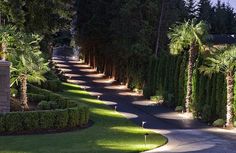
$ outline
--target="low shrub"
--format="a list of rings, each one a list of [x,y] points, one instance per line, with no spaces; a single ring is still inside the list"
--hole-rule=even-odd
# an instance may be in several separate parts
[[[5,132],[5,118],[3,114],[0,114],[0,133],[3,132]]]
[[[86,111],[83,107],[79,107],[78,109],[80,116],[80,118],[79,125],[82,126],[86,125]]]
[[[64,128],[67,127],[68,121],[68,110],[66,109],[57,109],[59,110],[55,110],[55,118],[54,127],[58,129]]]
[[[74,100],[67,100],[67,102],[66,107],[69,108],[77,107],[78,105],[76,101]]]
[[[19,112],[13,112],[11,113],[7,113],[5,116],[5,127],[7,132],[18,132],[23,130],[22,118],[21,114],[23,113]]]
[[[68,126],[71,127],[75,127],[79,125],[80,121],[79,122],[80,117],[80,113],[79,112],[78,107],[74,107],[76,108],[69,108],[68,111],[68,117],[69,115],[68,122]]]
[[[50,109],[55,110],[53,109],[58,109],[59,107],[57,103],[58,102],[52,101],[47,102],[49,103],[50,107]]]
[[[150,99],[152,101],[159,102],[164,100],[163,96],[151,96]]]
[[[225,124],[225,120],[223,119],[218,119],[214,121],[212,125],[215,127],[223,127]]]
[[[39,106],[37,106],[39,110],[50,110],[51,108],[50,103],[47,101],[42,101],[37,105]]]
[[[28,98],[29,101],[34,103],[38,103],[44,100],[47,100],[47,97],[43,95],[39,94],[35,94],[29,93],[27,94]]]
[[[28,130],[32,131],[30,130],[35,130],[39,128],[39,114],[36,112],[23,112],[25,113],[21,113],[23,124],[24,130]]]
[[[48,80],[41,85],[40,87],[41,87],[48,90],[56,92],[61,91],[62,91],[62,85],[60,80],[54,79],[56,80]]]
[[[55,113],[53,111],[49,111],[48,110],[44,111],[40,111],[38,112],[39,114],[39,125],[41,129],[49,129],[54,128],[55,117]]]
[[[180,112],[184,111],[184,107],[182,106],[177,106],[175,109],[176,112]]]

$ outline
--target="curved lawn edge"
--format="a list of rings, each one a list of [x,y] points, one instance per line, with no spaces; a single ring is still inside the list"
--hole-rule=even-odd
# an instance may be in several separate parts
[[[98,103],[100,103],[105,106],[104,107],[113,112],[117,114],[116,118],[117,117],[120,116],[120,118],[122,118],[128,121],[136,127],[137,127],[141,130],[146,131],[144,132],[143,133],[143,143],[144,141],[144,134],[148,133],[150,135],[147,137],[151,137],[149,136],[151,135],[155,137],[160,137],[158,138],[162,139],[162,142],[158,144],[155,145],[157,146],[149,147],[148,148],[148,143],[145,147],[145,144],[144,145],[144,149],[142,149],[136,152],[137,151],[132,151],[132,153],[135,153],[149,151],[162,147],[168,143],[168,138],[161,134],[151,129],[145,129],[134,123],[123,115],[122,113],[114,110],[103,101],[102,100],[98,100],[96,96],[92,96],[89,91],[87,91],[83,89],[78,85],[73,84],[69,83],[63,83],[64,87],[66,85],[73,86],[79,88],[82,92],[83,93],[87,94],[87,95],[93,99]],[[91,109],[93,108],[87,103],[86,103],[90,108]]]

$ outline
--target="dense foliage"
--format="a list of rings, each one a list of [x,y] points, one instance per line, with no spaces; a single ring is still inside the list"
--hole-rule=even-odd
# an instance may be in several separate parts
[[[202,0],[198,1],[192,0],[177,0],[173,1],[169,0],[161,0],[157,1],[151,0],[131,0],[133,1],[122,0],[108,1],[104,0],[89,2],[85,0],[80,0],[78,21],[79,31],[77,42],[82,47],[82,51],[85,61],[100,72],[112,77],[121,82],[126,84],[132,89],[137,88],[144,89],[144,95],[148,98],[153,95],[160,96],[164,96],[166,102],[171,106],[184,106],[186,94],[187,78],[188,73],[187,68],[189,55],[185,52],[177,56],[169,55],[169,39],[166,37],[170,27],[177,22],[186,21],[193,18],[198,21],[205,21],[209,26],[209,34],[230,34],[235,33],[235,26],[236,18],[232,7],[228,4],[223,3],[219,1],[214,5],[208,0]],[[199,55],[193,69],[193,73],[192,100],[191,109],[197,117],[201,118],[206,121],[213,121],[219,118],[225,118],[226,92],[226,84],[224,78],[221,74],[215,74],[210,78],[201,74],[197,68],[202,64],[203,55]],[[182,50],[189,49],[188,46],[183,46]]]

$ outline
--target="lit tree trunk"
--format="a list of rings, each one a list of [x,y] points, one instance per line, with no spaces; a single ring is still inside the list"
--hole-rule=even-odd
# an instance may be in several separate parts
[[[226,116],[226,124],[227,128],[232,128],[233,126],[233,108],[234,92],[234,73],[232,71],[228,71],[226,75],[227,87],[227,98],[226,111],[227,109]]]
[[[20,97],[21,103],[24,108],[24,110],[28,110],[29,108],[28,104],[27,101],[28,103],[27,92],[27,77],[24,75],[22,75],[21,78],[20,82],[21,80],[21,96]]]
[[[190,112],[190,105],[192,101],[192,86],[193,70],[195,61],[196,53],[196,46],[194,45],[192,45],[189,51],[188,67],[187,85],[187,91],[185,100],[186,100],[185,102],[186,112]]]
[[[6,60],[6,56],[7,46],[5,43],[2,43],[0,49],[0,60],[6,61],[4,60]]]

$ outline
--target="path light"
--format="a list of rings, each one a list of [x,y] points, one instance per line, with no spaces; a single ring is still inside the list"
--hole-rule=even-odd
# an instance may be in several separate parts
[[[146,148],[147,140],[147,136],[150,134],[146,133],[144,135],[145,142],[145,146]]]
[[[117,105],[115,105],[114,109],[115,107],[115,111],[117,111]]]
[[[100,98],[99,94],[97,97],[98,101]]]
[[[142,121],[142,128],[144,128],[144,126],[146,123],[146,121]]]

